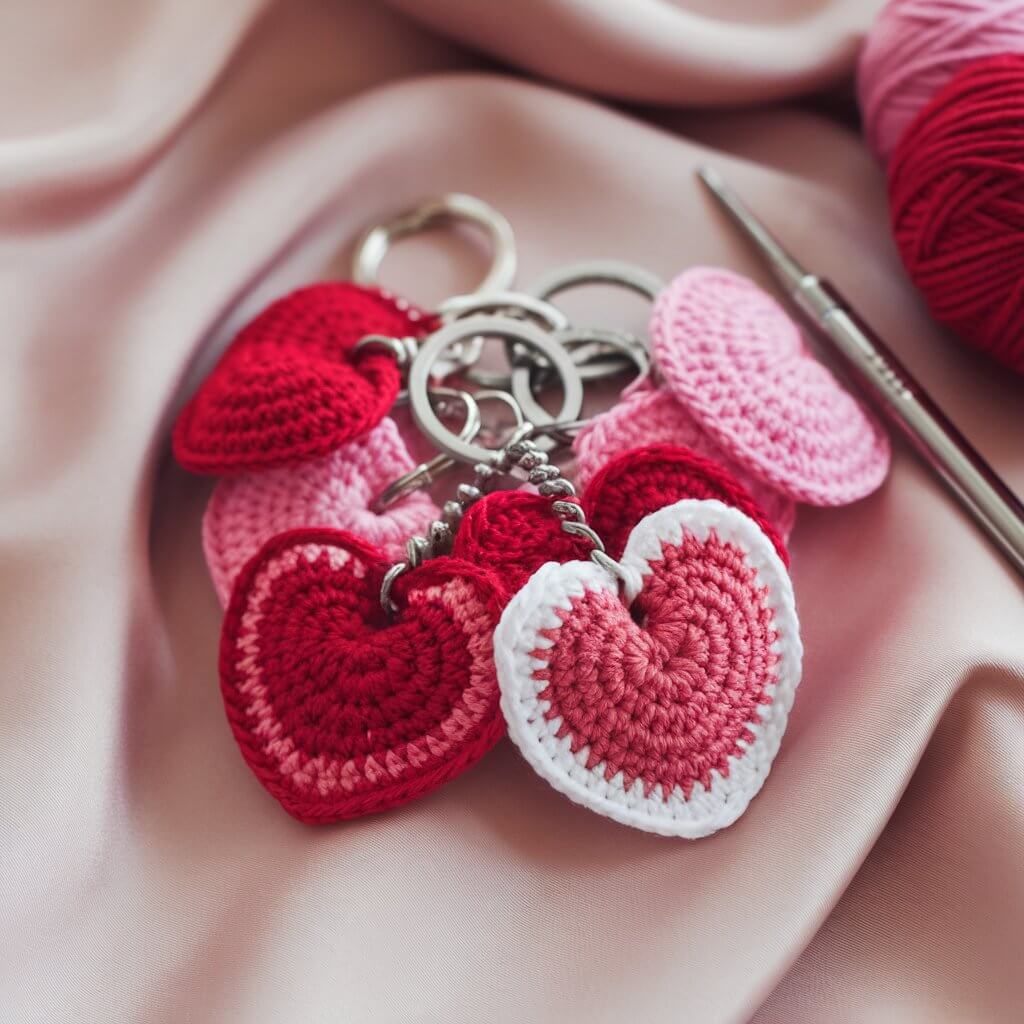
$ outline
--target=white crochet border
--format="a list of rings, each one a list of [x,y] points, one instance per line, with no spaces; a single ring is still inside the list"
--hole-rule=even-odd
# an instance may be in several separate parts
[[[774,547],[751,518],[717,501],[687,499],[660,509],[644,518],[632,531],[621,561],[635,581],[625,588],[630,602],[642,588],[642,578],[652,572],[650,562],[661,558],[663,544],[680,545],[684,531],[704,542],[713,530],[722,541],[741,547],[757,574],[756,585],[766,588],[778,638],[772,648],[778,656],[775,683],[765,688],[773,702],[762,709],[760,722],[750,725],[755,738],[750,744],[740,741],[744,754],[730,757],[728,777],[714,771],[709,789],[697,782],[687,800],[677,785],[666,801],[659,785],[645,798],[640,779],[627,790],[620,773],[606,781],[603,762],[587,770],[588,746],[573,754],[569,737],[557,738],[562,718],[546,719],[551,703],[538,698],[547,681],[534,679],[533,672],[546,664],[530,655],[533,650],[553,646],[539,631],[563,625],[554,609],[566,609],[587,590],[617,590],[617,581],[593,562],[548,563],[541,567],[506,607],[495,632],[495,653],[502,708],[511,738],[534,769],[555,788],[574,801],[626,825],[665,836],[701,838],[735,822],[761,788],[779,748],[800,677],[803,652],[791,580]]]

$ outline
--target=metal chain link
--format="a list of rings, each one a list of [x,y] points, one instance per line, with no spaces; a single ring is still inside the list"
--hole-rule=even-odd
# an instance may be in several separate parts
[[[396,580],[406,572],[433,558],[450,552],[458,527],[469,508],[492,490],[499,479],[517,469],[525,472],[527,481],[536,487],[539,494],[552,499],[551,508],[566,532],[588,539],[592,545],[591,558],[609,573],[623,580],[628,579],[621,565],[609,556],[599,535],[587,524],[585,511],[576,499],[576,489],[531,438],[539,431],[532,424],[524,423],[514,434],[493,464],[481,463],[475,464],[473,483],[458,486],[455,499],[444,502],[442,518],[432,522],[424,535],[413,536],[406,544],[406,559],[389,568],[382,583],[380,598],[382,608],[390,615],[398,610],[391,598],[391,591]]]

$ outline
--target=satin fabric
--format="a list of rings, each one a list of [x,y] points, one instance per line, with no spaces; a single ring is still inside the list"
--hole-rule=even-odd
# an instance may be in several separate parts
[[[90,0],[74,5],[7,5],[0,13],[0,294],[5,336],[0,377],[1,799],[5,820],[0,865],[3,1017],[15,1021],[822,1021],[1018,1021],[1024,997],[1018,954],[1024,910],[1024,695],[1022,584],[903,446],[880,493],[846,510],[802,511],[791,544],[807,654],[804,680],[775,771],[745,817],[723,834],[692,844],[635,833],[569,804],[535,777],[507,743],[438,794],[394,813],[315,831],[290,820],[247,772],[224,719],[216,676],[219,610],[201,558],[200,520],[210,483],[178,471],[167,455],[172,417],[238,325],[274,295],[344,267],[344,248],[360,226],[421,196],[459,188],[496,203],[518,230],[523,281],[565,259],[617,256],[667,275],[692,263],[722,264],[770,282],[693,181],[695,164],[711,159],[798,254],[836,280],[1006,477],[1024,490],[1022,386],[937,331],[902,274],[887,231],[882,179],[859,139],[845,127],[794,110],[659,113],[659,126],[506,71],[465,72],[486,62],[445,39],[484,44],[482,5],[402,3],[438,30],[374,3]],[[734,2],[720,21],[710,6],[636,4],[629,30],[606,7],[534,0],[511,29],[494,5],[493,54],[576,84],[680,107],[780,96],[845,81],[870,10],[854,3],[777,5],[769,34],[762,4]],[[483,264],[473,248],[444,233],[407,243],[386,264],[387,281],[427,304],[471,284]],[[643,306],[601,296],[573,307],[641,326]]]

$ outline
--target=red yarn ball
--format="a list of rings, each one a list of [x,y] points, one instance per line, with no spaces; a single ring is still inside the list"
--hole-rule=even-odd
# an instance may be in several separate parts
[[[969,343],[1018,372],[1024,372],[1024,54],[982,59],[963,68],[936,94],[911,125],[890,160],[888,178],[892,227],[904,264],[935,317]]]

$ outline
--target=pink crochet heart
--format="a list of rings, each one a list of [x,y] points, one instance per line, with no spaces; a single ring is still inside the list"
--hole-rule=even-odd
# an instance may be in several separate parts
[[[796,504],[733,461],[712,437],[668,391],[645,383],[630,388],[619,403],[593,419],[577,436],[573,445],[576,458],[578,486],[583,489],[613,459],[622,453],[639,447],[666,443],[687,448],[719,464],[747,490],[757,505],[786,541],[795,523]]]
[[[387,485],[412,468],[412,461],[394,422],[387,417],[368,433],[324,457],[278,469],[222,479],[214,489],[203,520],[203,543],[210,574],[221,605],[227,605],[235,578],[244,565],[270,537],[298,527],[329,527],[348,531],[378,548],[391,560],[400,560],[407,538],[423,531],[440,510],[424,492],[413,493],[380,514],[370,510],[371,503]]]
[[[802,647],[790,580],[771,543],[749,518],[717,501],[684,500],[646,516],[633,531],[620,562],[629,580],[623,603],[616,578],[591,561],[543,565],[505,608],[494,637],[502,709],[510,735],[536,772],[571,799],[625,824],[659,834],[698,838],[734,822],[760,788],[777,753],[800,675]]]
[[[650,330],[653,356],[666,386],[706,432],[745,470],[797,501],[826,506],[847,504],[871,493],[885,480],[890,462],[890,441],[880,426],[810,353],[800,331],[774,299],[749,280],[727,270],[697,267],[680,274],[658,296],[652,314]]]

